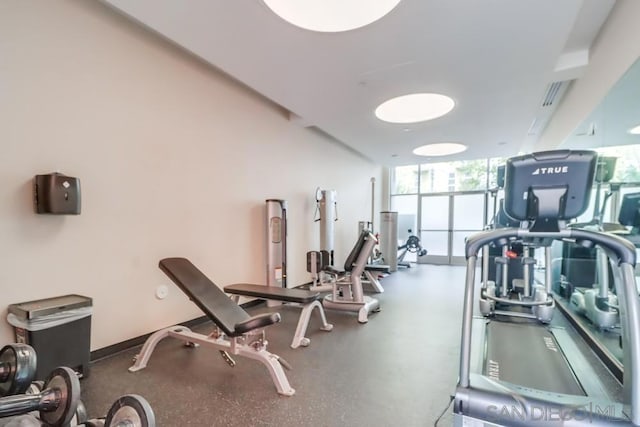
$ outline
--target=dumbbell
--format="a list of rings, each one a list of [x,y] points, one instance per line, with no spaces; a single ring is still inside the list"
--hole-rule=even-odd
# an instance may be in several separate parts
[[[77,409],[70,423],[71,426],[75,426],[82,425],[86,422],[88,418],[86,406],[84,404],[81,399],[78,399]],[[39,394],[44,388],[44,381],[34,381],[25,392],[25,394]]]
[[[142,396],[132,394],[120,397],[111,407],[108,412],[105,420],[90,420],[81,425],[87,427],[155,427],[156,424],[154,412],[148,402]]]
[[[76,373],[69,368],[60,367],[53,370],[45,381],[43,390],[39,393],[14,395],[0,398],[0,417],[26,414],[33,411],[39,411],[39,419],[47,425],[56,427],[61,426],[67,426],[76,413],[80,394],[80,384]]]
[[[3,347],[0,351],[0,397],[24,393],[30,385],[35,376],[37,364],[37,358],[35,350],[31,346],[24,344],[12,344]]]

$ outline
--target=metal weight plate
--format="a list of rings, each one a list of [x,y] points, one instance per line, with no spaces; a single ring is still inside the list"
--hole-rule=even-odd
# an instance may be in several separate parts
[[[129,426],[134,427],[155,427],[155,415],[149,403],[142,396],[132,394],[120,397],[111,407],[106,415],[105,427]]]
[[[54,427],[67,426],[76,413],[80,396],[80,385],[79,380],[76,374],[72,369],[65,367],[60,367],[53,370],[49,375],[44,385],[44,393],[48,390],[56,390],[59,394],[59,404],[56,410],[50,411],[40,411],[40,419],[47,424]]]
[[[35,350],[31,346],[24,344],[12,344],[4,347],[0,351],[0,397],[24,393],[29,387],[35,376],[37,364],[37,358]]]

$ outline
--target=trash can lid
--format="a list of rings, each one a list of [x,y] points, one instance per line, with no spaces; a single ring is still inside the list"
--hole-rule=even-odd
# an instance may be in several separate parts
[[[8,312],[13,314],[18,317],[24,319],[33,319],[49,315],[63,311],[92,306],[92,298],[74,294],[62,296],[8,305]]]

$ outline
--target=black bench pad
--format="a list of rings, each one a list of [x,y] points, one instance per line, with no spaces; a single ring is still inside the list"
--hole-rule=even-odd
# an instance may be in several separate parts
[[[235,337],[259,327],[264,327],[280,321],[280,317],[275,313],[270,313],[252,318],[249,314],[233,301],[214,283],[210,280],[186,258],[166,258],[159,261],[159,267],[228,337]]]
[[[255,329],[262,328],[280,322],[281,318],[280,314],[276,312],[277,313],[267,313],[261,314],[251,317],[245,321],[235,325],[235,333],[239,335],[244,334],[251,331]]]
[[[370,271],[389,273],[390,271],[390,267],[389,265],[375,264],[368,264],[365,266],[365,270]]]
[[[303,304],[308,304],[320,298],[320,293],[301,289],[294,289],[270,286],[240,283],[226,286],[223,291],[231,294],[266,299]]]

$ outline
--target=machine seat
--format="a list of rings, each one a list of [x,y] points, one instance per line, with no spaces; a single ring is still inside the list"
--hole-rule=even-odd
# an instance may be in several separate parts
[[[294,289],[270,286],[240,283],[226,286],[224,289],[225,292],[231,294],[270,300],[275,300],[279,301],[303,304],[307,304],[320,299],[320,293],[301,289]]]

